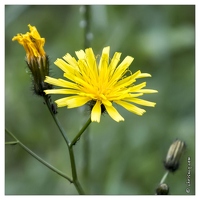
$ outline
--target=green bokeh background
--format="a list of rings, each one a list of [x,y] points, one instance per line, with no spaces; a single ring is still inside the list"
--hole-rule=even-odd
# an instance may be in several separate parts
[[[90,194],[116,195],[120,194],[129,195],[153,195],[157,186],[165,172],[163,164],[168,148],[173,141],[178,138],[186,142],[187,148],[181,159],[179,170],[169,175],[166,181],[170,188],[170,195],[186,195],[188,166],[187,159],[191,158],[190,196],[195,194],[195,5],[122,5],[118,6],[110,5],[92,5],[91,10],[91,32],[94,36],[90,44],[96,55],[101,55],[102,48],[109,45],[111,49],[110,58],[115,51],[122,52],[122,59],[129,55],[135,58],[130,67],[131,72],[139,70],[152,74],[152,78],[147,78],[141,81],[147,81],[147,88],[156,89],[159,93],[144,96],[144,99],[153,101],[157,103],[155,108],[145,108],[147,112],[142,117],[135,115],[120,107],[117,108],[126,121],[118,123],[114,121],[107,115],[102,116],[100,123],[92,123],[87,131],[74,147],[78,174],[81,183],[86,192]],[[27,24],[36,26],[40,34],[46,39],[45,50],[49,56],[51,64],[51,72],[53,77],[62,77],[62,71],[55,66],[53,62],[68,52],[74,56],[76,51],[84,48],[84,31],[81,27],[83,16],[78,5],[27,5],[6,5],[5,10],[5,126],[32,150],[54,166],[71,176],[71,172],[68,151],[64,141],[41,98],[34,95],[31,89],[30,77],[25,62],[25,50],[16,42],[12,42],[12,37],[19,33],[25,33],[29,31]],[[50,195],[77,194],[75,187],[66,180],[48,169],[21,149],[18,145],[5,147],[5,194]],[[60,108],[57,115],[71,140],[89,116],[89,109],[84,112],[82,108],[72,109]],[[5,136],[5,141],[10,141],[11,137]],[[56,100],[59,96],[53,95],[51,99]]]

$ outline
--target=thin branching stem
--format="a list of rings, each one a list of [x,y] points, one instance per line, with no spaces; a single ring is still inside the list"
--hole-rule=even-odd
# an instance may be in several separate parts
[[[5,129],[6,133],[12,137],[12,138],[16,140],[15,142],[15,144],[13,140],[11,144],[10,142],[11,145],[16,144],[20,145],[20,147],[21,147],[28,153],[36,159],[41,163],[47,167],[61,176],[66,179],[71,183],[73,182],[71,178],[70,178],[65,174],[61,171],[56,168],[48,163],[32,151],[26,146],[12,133],[7,129]],[[6,143],[9,144],[8,142]]]
[[[50,98],[50,96],[46,95],[48,96],[44,96],[44,99],[49,110],[53,118],[61,133],[67,145],[69,152],[71,167],[72,173],[73,183],[75,186],[79,194],[85,194],[78,179],[77,174],[75,161],[73,149],[73,145],[71,144],[75,144],[80,137],[81,135],[87,127],[89,125],[87,121],[86,123],[81,130],[73,140],[73,142],[71,143],[67,136],[66,132],[65,132],[60,123],[56,115],[53,111],[52,109],[52,105],[49,100]]]
[[[60,131],[60,132],[62,135],[67,145],[70,143],[69,139],[68,139],[65,131],[61,125],[56,115],[53,111],[52,109],[52,105],[49,100],[50,100],[50,96],[46,95],[45,97],[44,95],[44,99],[47,106],[50,112],[52,117],[53,117],[54,121],[55,122],[57,126]]]
[[[87,128],[90,124],[91,122],[91,118],[88,119],[88,120],[79,132],[75,137],[71,143],[70,144],[70,149],[73,145],[77,144],[76,143],[79,139],[83,133]]]
[[[10,142],[5,142],[6,145],[15,145],[19,143],[18,141],[8,141]]]

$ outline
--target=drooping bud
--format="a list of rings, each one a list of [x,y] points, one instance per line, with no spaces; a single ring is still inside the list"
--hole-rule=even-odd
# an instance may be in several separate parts
[[[52,85],[45,82],[44,83],[45,76],[49,76],[49,62],[48,57],[45,52],[43,48],[45,42],[45,38],[41,38],[35,26],[31,26],[29,23],[28,27],[29,26],[30,31],[25,34],[18,34],[12,38],[12,42],[13,41],[17,40],[24,48],[26,52],[26,60],[28,67],[30,70],[33,78],[32,83],[33,81],[33,88],[35,93],[40,96],[44,96],[45,94],[42,90],[48,89],[52,89]]]

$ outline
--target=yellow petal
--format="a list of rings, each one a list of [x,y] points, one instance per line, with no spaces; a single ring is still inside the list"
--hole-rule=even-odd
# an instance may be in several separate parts
[[[69,99],[74,98],[74,96],[70,97],[66,97],[56,100],[55,103],[56,103],[58,107],[63,107],[68,105],[67,102]]]
[[[82,50],[78,51],[75,51],[76,55],[78,58],[79,59],[81,60],[86,58],[86,55],[84,51]]]
[[[151,74],[146,73],[142,73],[136,78],[140,78],[151,77]]]
[[[128,55],[116,69],[113,74],[112,78],[111,78],[110,82],[116,82],[120,79],[121,79],[124,74],[125,73],[127,69],[130,65],[134,59],[131,57],[129,56]]]
[[[77,97],[73,98],[68,101],[67,100],[68,108],[70,108],[79,107],[85,104],[89,101],[92,100],[88,97],[75,96]]]
[[[117,66],[116,72],[119,73],[123,74],[128,67],[129,67],[132,62],[133,62],[134,58],[130,56],[127,56],[121,63],[118,67]]]
[[[53,85],[62,87],[75,89],[79,89],[78,85],[74,83],[61,79],[57,79],[47,76],[46,77],[44,81],[45,82],[46,82]]]
[[[112,106],[112,104],[109,100],[105,99],[102,99],[102,103],[105,105],[110,106]]]
[[[32,25],[28,24],[29,30],[30,30],[33,37],[37,39],[40,39],[41,37],[37,30],[35,26],[30,26]]]
[[[110,47],[107,47],[103,49],[101,58],[99,64],[98,68],[99,70],[99,82],[106,83],[104,82],[108,82],[108,73],[109,57]]]
[[[81,78],[71,74],[66,74],[65,72],[65,77],[66,77],[71,80],[73,80],[76,84],[80,86],[80,88],[84,88],[84,90],[85,90],[89,93],[94,90],[94,87],[89,83]]]
[[[142,82],[144,83],[141,83],[132,87],[129,88],[129,91],[132,92],[142,92],[141,89],[142,88],[146,86],[146,82]]]
[[[113,76],[112,75],[114,72],[116,68],[118,63],[119,63],[120,59],[121,53],[117,52],[116,51],[110,63],[109,68],[110,72],[109,76]]]
[[[141,89],[137,92],[148,93],[158,93],[158,91],[157,90],[149,89]]]
[[[98,72],[96,60],[94,53],[92,49],[93,48],[89,48],[85,50],[86,54],[86,58],[88,66],[87,71],[88,69],[87,73],[88,71],[88,75],[90,75],[92,82],[97,82],[98,78]]]
[[[104,48],[103,49],[102,54],[99,64],[98,68],[99,68],[100,71],[102,66],[103,67],[105,64],[106,68],[107,68],[109,60],[109,56],[110,48],[109,46]],[[104,66],[103,70],[105,68]]]
[[[87,63],[90,69],[94,70],[96,73],[97,71],[96,59],[93,51],[92,48],[89,48],[85,50],[86,54],[86,57]]]
[[[85,104],[89,101],[92,100],[88,97],[83,97],[76,95],[77,96],[72,96],[60,99],[59,99],[55,101],[59,108],[60,107],[67,106],[69,108],[73,108],[81,106]]]
[[[73,57],[68,53],[64,56],[63,55],[63,59],[68,62],[71,66],[77,68],[78,66],[78,64],[75,58]]]
[[[100,101],[96,101],[96,103],[92,109],[91,114],[91,120],[92,122],[95,121],[99,123],[100,122],[101,112],[101,105]]]
[[[48,90],[44,90],[45,94],[79,94],[80,92],[80,91],[69,89],[50,89]]]
[[[72,65],[67,63],[63,60],[62,59],[58,59],[53,63],[56,65],[62,70],[66,73],[70,74],[74,74],[76,70],[77,74],[79,72],[79,68],[75,65]]]
[[[130,102],[136,103],[137,104],[146,106],[153,107],[157,104],[153,102],[152,102],[137,98],[132,98],[128,99],[128,98],[124,100],[126,100]]]
[[[120,121],[124,121],[124,119],[113,106],[110,106],[104,105],[106,109],[106,110],[112,119],[113,119],[118,122]]]
[[[138,107],[130,103],[123,101],[116,101],[114,102],[120,105],[129,111],[134,113],[138,115],[143,115],[146,111],[145,110]]]
[[[115,89],[121,88],[125,88],[125,87],[129,86],[136,81],[136,77],[137,77],[139,73],[140,75],[140,73],[139,69],[137,72],[132,75],[125,78],[117,82],[114,87],[115,87]]]

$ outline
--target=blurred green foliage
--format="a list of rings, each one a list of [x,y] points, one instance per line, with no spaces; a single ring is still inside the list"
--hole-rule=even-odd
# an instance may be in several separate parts
[[[122,5],[118,6],[110,5],[92,5],[91,10],[91,31],[93,38],[91,45],[96,55],[100,55],[104,46],[111,45],[111,57],[115,51],[122,52],[122,59],[128,55],[133,56],[135,59],[130,68],[132,72],[139,70],[152,74],[152,78],[147,79],[147,88],[157,89],[159,93],[145,96],[143,98],[157,103],[156,108],[145,108],[147,112],[142,117],[132,114],[120,107],[118,109],[126,121],[117,123],[105,114],[101,119],[100,123],[91,123],[88,132],[83,135],[75,146],[75,154],[79,179],[85,191],[91,194],[102,194],[153,195],[165,171],[163,164],[169,146],[177,138],[186,142],[187,148],[181,160],[180,169],[174,173],[169,175],[166,181],[170,189],[170,194],[177,195],[185,195],[187,186],[188,157],[191,158],[190,194],[195,194],[195,5]],[[56,59],[61,57],[68,52],[75,57],[74,51],[84,49],[84,30],[79,26],[83,19],[79,5],[5,5],[5,126],[32,150],[53,165],[71,176],[71,172],[67,148],[42,99],[34,95],[31,89],[30,75],[27,71],[25,60],[25,50],[16,42],[12,42],[12,37],[19,33],[27,33],[29,24],[36,26],[41,36],[46,38],[45,50],[51,60],[51,72],[53,77],[62,77],[62,72],[53,63]],[[78,194],[73,185],[66,180],[49,170],[21,149],[18,145],[5,147],[5,194]],[[71,138],[75,135],[89,116],[89,110],[60,108],[58,112],[58,117]],[[11,141],[9,137],[5,135],[5,141]],[[59,96],[53,95],[52,99],[56,100]]]

